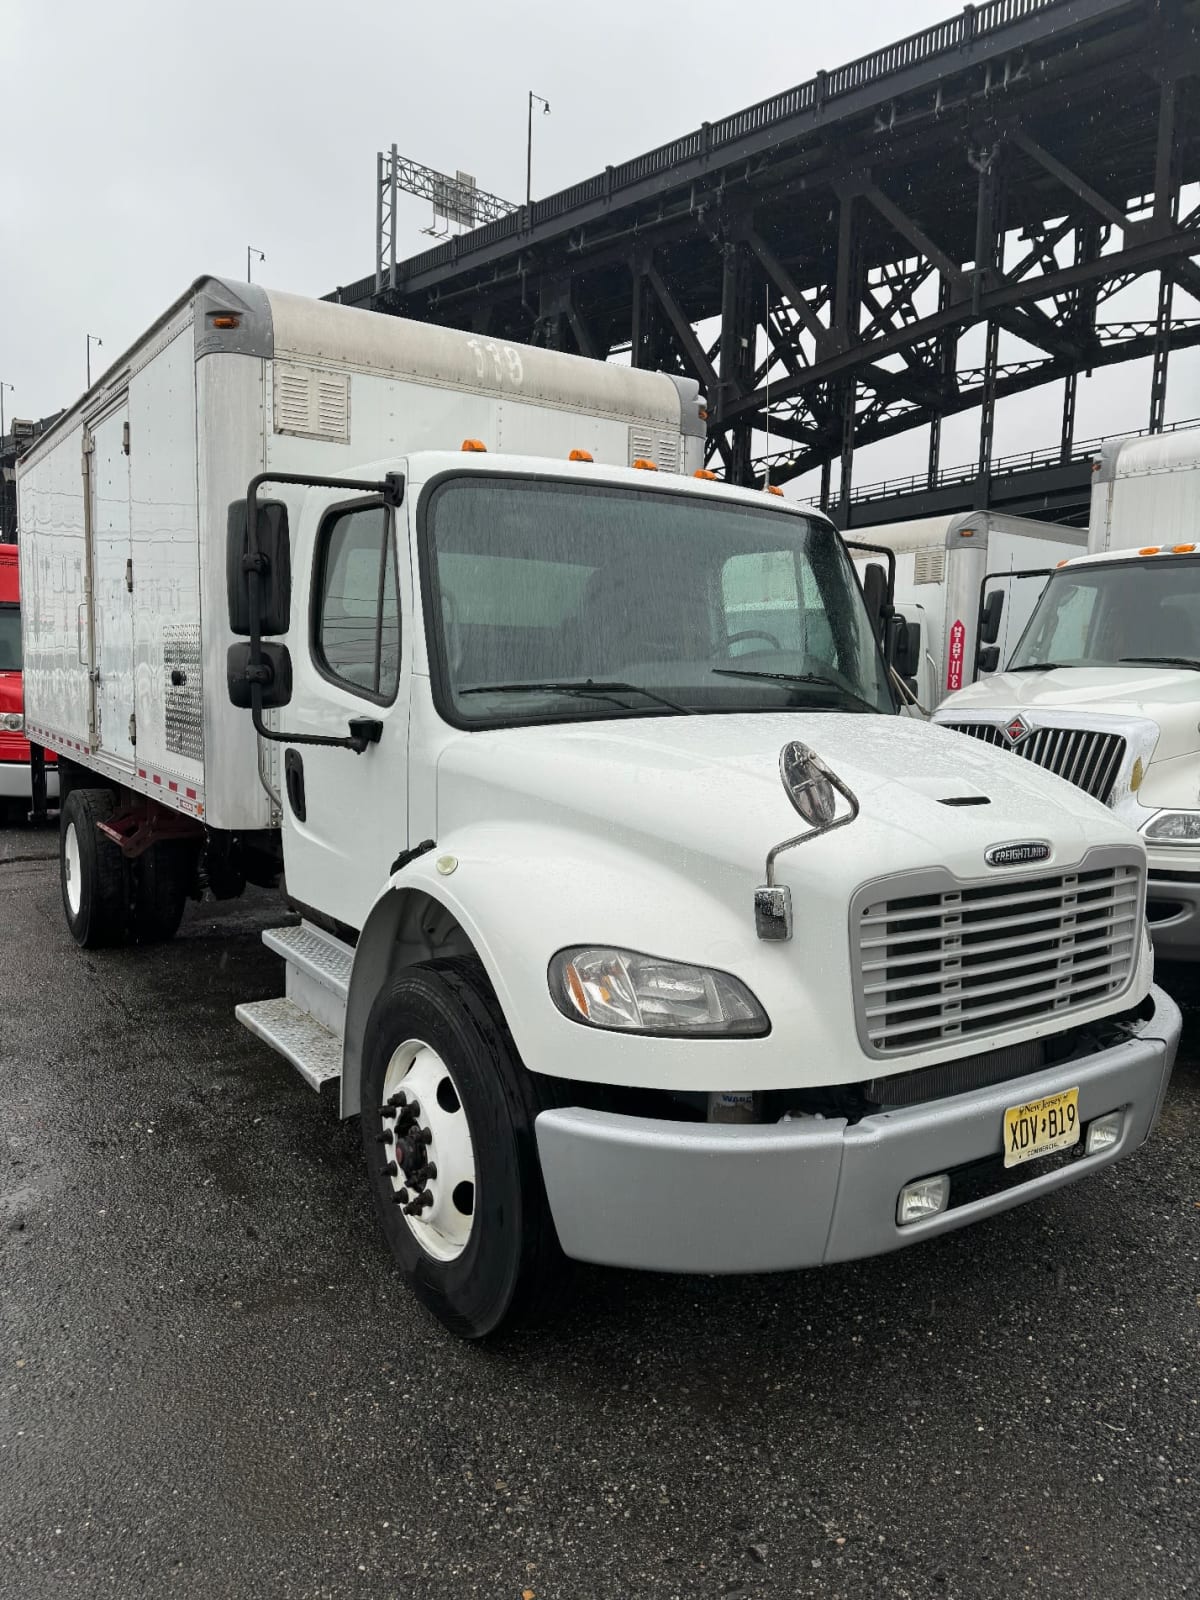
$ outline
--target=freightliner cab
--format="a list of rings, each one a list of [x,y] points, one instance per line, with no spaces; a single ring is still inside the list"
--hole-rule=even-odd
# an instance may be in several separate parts
[[[282,959],[282,994],[238,1007],[239,1019],[360,1122],[368,1179],[383,1233],[415,1292],[452,1330],[481,1338],[546,1301],[569,1259],[679,1272],[780,1271],[879,1253],[940,1234],[1090,1175],[1135,1150],[1154,1126],[1175,1053],[1180,1015],[1154,984],[1144,917],[1145,846],[1119,817],[1047,773],[897,713],[878,639],[887,593],[864,588],[833,525],[778,498],[697,477],[704,445],[699,393],[689,382],[209,278],[199,280],[31,450],[20,471],[30,728],[65,760],[61,864],[65,921],[84,947],[169,937],[189,893],[232,894],[284,872],[294,915],[264,937]],[[785,602],[771,618],[751,615],[756,592]],[[1105,1239],[1077,1240],[1102,1269]]]

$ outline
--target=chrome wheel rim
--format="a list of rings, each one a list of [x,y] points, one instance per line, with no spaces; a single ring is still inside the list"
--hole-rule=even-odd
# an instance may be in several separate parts
[[[458,1087],[440,1055],[426,1042],[410,1038],[394,1050],[385,1073],[382,1096],[384,1170],[390,1182],[391,1198],[423,1252],[444,1263],[456,1259],[468,1245],[474,1223],[476,1170],[470,1130]]]
[[[75,824],[71,822],[67,827],[64,839],[63,859],[64,867],[64,881],[67,903],[72,916],[77,916],[80,910],[82,894],[82,877],[78,836]]]

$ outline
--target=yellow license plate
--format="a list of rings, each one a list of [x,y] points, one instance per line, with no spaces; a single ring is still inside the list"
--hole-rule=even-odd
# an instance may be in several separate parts
[[[1004,1164],[1006,1169],[1072,1146],[1079,1141],[1078,1088],[1072,1089],[1025,1104],[1008,1108],[1004,1115]]]

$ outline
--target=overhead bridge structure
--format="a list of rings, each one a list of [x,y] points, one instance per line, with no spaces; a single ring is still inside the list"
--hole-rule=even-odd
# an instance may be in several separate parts
[[[821,467],[822,501],[850,521],[854,449],[918,428],[927,429],[926,487],[938,489],[942,419],[977,407],[981,424],[971,503],[989,502],[997,401],[1052,383],[1062,384],[1061,464],[1072,462],[1077,378],[1107,364],[1151,357],[1150,429],[1163,426],[1170,351],[1200,342],[1200,208],[1200,0],[991,0],[894,44],[400,262],[381,232],[375,272],[329,298],[472,330],[484,339],[540,343],[697,376],[709,400],[710,449],[734,480],[783,482]],[[1149,275],[1153,317],[1131,323],[1114,314],[1113,297]]]

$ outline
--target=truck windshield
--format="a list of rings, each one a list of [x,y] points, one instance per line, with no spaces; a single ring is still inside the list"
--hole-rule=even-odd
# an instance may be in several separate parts
[[[826,525],[804,515],[682,494],[471,475],[448,480],[434,491],[425,513],[424,540],[429,599],[427,612],[439,705],[457,726],[474,726],[704,712],[752,712],[788,709],[886,712],[894,709],[860,589],[841,541]]]
[[[1009,670],[1034,670],[1040,666],[1093,667],[1171,662],[1200,662],[1200,559],[1170,556],[1067,568],[1052,576],[1008,665]]]
[[[21,671],[21,635],[19,606],[15,604],[5,603],[0,605],[0,671]]]

